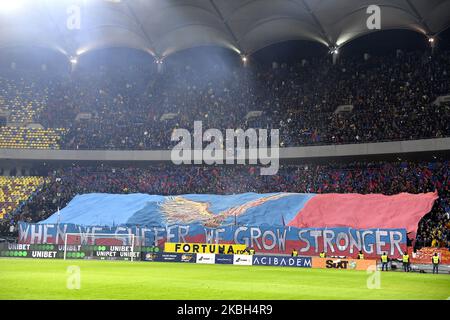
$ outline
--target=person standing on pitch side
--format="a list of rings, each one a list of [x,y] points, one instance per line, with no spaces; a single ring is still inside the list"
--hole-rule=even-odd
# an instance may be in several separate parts
[[[439,273],[438,269],[440,261],[439,257],[437,253],[436,251],[432,257],[433,271],[433,275],[435,272],[435,270],[437,275]]]
[[[385,267],[387,272],[388,270],[388,263],[389,259],[387,255],[386,256],[386,252],[383,252],[383,255],[381,257],[382,267],[382,271],[384,271]]]
[[[362,260],[364,260],[364,255],[361,249],[358,254],[358,255],[357,259]]]
[[[410,270],[410,258],[408,253],[406,252],[404,252],[402,257],[403,267],[404,272],[409,272]]]

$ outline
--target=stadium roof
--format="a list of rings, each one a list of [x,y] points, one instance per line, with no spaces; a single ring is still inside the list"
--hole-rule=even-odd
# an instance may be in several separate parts
[[[175,52],[188,48],[205,45],[215,45],[229,48],[241,54],[250,54],[262,48],[275,43],[291,40],[308,40],[315,41],[329,47],[340,46],[360,36],[378,30],[369,30],[366,24],[369,14],[366,9],[376,1],[356,0],[70,0],[2,0],[14,2],[17,8],[6,13],[0,9],[0,47],[23,45],[37,45],[56,49],[70,56],[101,48],[114,47],[130,47],[146,51],[158,57],[165,57]],[[381,9],[381,29],[404,29],[413,30],[432,37],[450,26],[450,0],[379,0],[375,2]],[[73,11],[68,8],[76,2],[81,9],[80,30],[71,30],[67,29],[67,22]]]

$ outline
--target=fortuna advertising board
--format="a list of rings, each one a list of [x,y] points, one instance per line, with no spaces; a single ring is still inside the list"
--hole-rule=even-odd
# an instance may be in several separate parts
[[[166,242],[164,245],[164,252],[181,253],[193,253],[226,254],[231,254],[242,253],[246,249],[246,245],[232,244],[216,244],[194,243],[174,243]]]

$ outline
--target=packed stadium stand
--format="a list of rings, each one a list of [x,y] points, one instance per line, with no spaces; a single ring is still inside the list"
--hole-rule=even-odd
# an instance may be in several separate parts
[[[9,121],[13,123],[32,123],[36,115],[41,111],[43,106],[45,103],[45,92],[40,90],[40,85],[38,81],[32,81],[28,75],[24,78],[18,78],[15,74],[10,78],[0,77],[0,101],[2,101],[2,111],[9,113]]]
[[[243,166],[193,167],[162,165],[144,168],[103,166],[99,167],[69,167],[50,172],[50,180],[44,189],[29,201],[25,203],[18,214],[6,216],[6,221],[14,223],[20,221],[36,222],[45,219],[56,211],[58,207],[64,207],[76,194],[95,193],[110,193],[114,194],[137,193],[172,195],[189,193],[210,194],[232,194],[246,192],[289,192],[312,193],[380,193],[390,195],[402,192],[419,193],[436,191],[439,195],[439,199],[429,214],[424,217],[420,223],[415,246],[447,246],[450,239],[450,196],[450,170],[449,161],[436,161],[430,162],[405,161],[399,162],[357,162],[346,164],[333,163],[320,165],[316,164],[284,165],[276,176],[261,176],[256,173],[256,168]]]
[[[198,65],[182,59],[167,63],[164,73],[160,74],[151,69],[132,67],[89,70],[81,68],[70,77],[60,73],[36,72],[25,81],[5,72],[7,88],[1,95],[3,109],[9,114],[8,123],[37,123],[43,127],[31,128],[11,125],[0,127],[0,148],[57,149],[137,150],[170,149],[176,143],[169,141],[173,128],[192,128],[194,120],[202,120],[205,128],[280,128],[281,147],[390,141],[450,137],[450,105],[433,103],[437,97],[450,92],[449,52],[438,52],[431,60],[428,52],[417,51],[373,57],[367,61],[353,56],[344,58],[335,66],[322,57],[275,68],[259,66],[234,66],[229,71],[225,65]],[[50,177],[48,185],[31,198],[34,189],[21,195],[12,207],[9,198],[3,198],[1,227],[5,233],[20,220],[31,222],[41,221],[69,202],[75,195],[92,192],[117,193],[140,192],[154,194],[210,193],[223,194],[250,192],[380,193],[387,194],[438,191],[439,198],[432,210],[421,222],[415,244],[419,246],[448,246],[450,234],[448,227],[450,211],[448,169],[448,160],[444,159],[432,162],[408,161],[357,162],[323,165],[285,165],[276,176],[260,177],[254,167],[178,167],[170,165],[152,166],[144,169],[131,166],[126,168],[76,166],[41,173]],[[337,106],[353,104],[352,112],[336,113]],[[257,110],[263,113],[256,117],[247,117],[248,113]],[[43,183],[40,179],[35,188]]]
[[[0,176],[0,219],[2,219],[6,216],[11,215],[17,209],[27,200],[43,185],[45,181],[45,177],[10,177]]]
[[[35,149],[59,149],[60,147],[59,142],[66,129],[62,128],[53,129],[51,128],[47,129],[18,127],[0,127],[0,148],[13,148],[24,149],[28,148]]]
[[[64,135],[65,129],[52,127],[48,128],[44,128],[40,125],[35,126],[38,116],[47,103],[49,87],[41,82],[48,80],[42,77],[34,79],[29,75],[22,77],[6,72],[11,77],[0,76],[0,113],[6,117],[8,126],[0,126],[0,148],[37,149],[58,149],[61,136]]]

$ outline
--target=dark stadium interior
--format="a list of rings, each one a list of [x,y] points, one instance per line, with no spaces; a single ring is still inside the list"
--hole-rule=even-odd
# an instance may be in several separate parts
[[[352,144],[443,138],[450,137],[450,104],[434,105],[436,98],[450,93],[450,51],[448,30],[439,34],[437,48],[432,53],[427,39],[421,34],[404,30],[390,30],[362,36],[340,47],[340,57],[335,65],[327,48],[312,41],[288,41],[272,44],[253,53],[245,64],[234,51],[218,47],[202,46],[180,51],[163,60],[163,72],[159,72],[153,57],[141,50],[119,47],[94,50],[80,56],[73,71],[65,56],[52,50],[36,46],[18,46],[0,50],[0,149],[84,150],[169,150],[176,144],[169,139],[174,128],[192,128],[194,120],[202,120],[205,128],[253,128],[280,128],[280,147],[289,147]],[[45,177],[45,181],[36,182],[36,188],[30,196],[18,201],[3,201],[0,223],[0,233],[7,237],[17,235],[17,221],[38,222],[66,205],[76,194],[92,192],[125,193],[137,192],[167,195],[190,193],[206,193],[227,194],[250,192],[380,193],[389,195],[404,192],[438,192],[439,198],[431,212],[421,220],[415,246],[450,247],[450,167],[448,150],[440,151],[310,159],[284,160],[278,174],[273,176],[258,176],[253,166],[176,166],[167,162],[72,161],[0,159],[1,175],[13,177],[26,176]],[[40,123],[40,128],[26,128],[10,125],[19,122]],[[335,113],[337,106],[354,105],[352,112]],[[263,115],[253,118],[246,117],[249,111],[261,110]],[[6,182],[2,187],[4,196],[8,196],[11,190]],[[175,114],[171,119],[163,120],[164,114]]]

